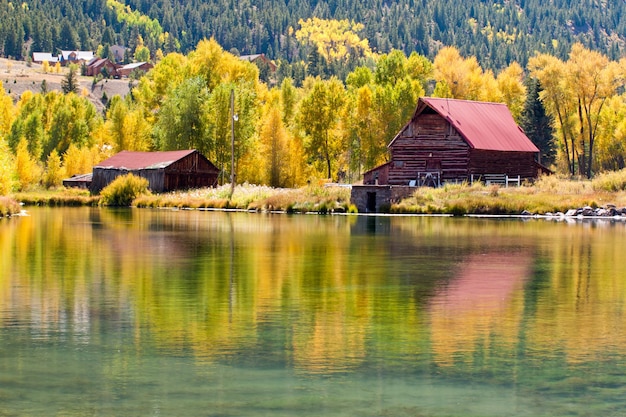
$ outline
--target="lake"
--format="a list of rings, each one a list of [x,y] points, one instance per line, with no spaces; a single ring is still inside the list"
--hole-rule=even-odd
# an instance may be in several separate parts
[[[622,246],[626,240],[626,222],[609,220],[559,222],[536,219],[296,215],[133,209],[71,208],[28,208],[29,216],[0,220],[0,416],[500,416],[623,416],[626,412],[626,259]]]

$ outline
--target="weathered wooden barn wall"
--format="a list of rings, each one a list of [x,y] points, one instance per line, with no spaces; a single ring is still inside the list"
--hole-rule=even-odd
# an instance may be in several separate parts
[[[538,174],[533,154],[528,153],[516,152],[502,152],[479,150],[470,150],[470,156],[469,173],[474,175],[485,174],[493,174],[504,173],[510,176],[519,176],[523,179],[536,178]]]
[[[478,177],[483,174],[505,174],[511,176],[519,176],[523,179],[531,179],[537,177],[537,165],[534,160],[535,156],[530,152],[509,152],[472,149],[450,122],[430,108],[426,108],[411,120],[390,145],[391,161],[369,171],[364,174],[364,184],[409,185],[426,176],[437,180],[431,183],[461,182],[471,180],[472,176]]]
[[[186,157],[179,160],[168,166],[165,170],[162,187],[163,191],[169,191],[177,189],[199,188],[203,187],[216,186],[218,178],[219,172],[217,168],[198,152],[196,152]]]
[[[219,170],[199,152],[194,151],[175,161],[167,161],[157,166],[135,169],[129,169],[121,167],[97,166],[93,168],[93,177],[90,189],[91,193],[98,193],[119,176],[130,173],[148,180],[150,190],[154,192],[164,192],[176,190],[216,186],[219,174]]]

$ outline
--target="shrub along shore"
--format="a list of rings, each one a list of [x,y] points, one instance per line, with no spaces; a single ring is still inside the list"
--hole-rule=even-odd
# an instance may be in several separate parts
[[[550,176],[543,177],[531,185],[516,187],[487,186],[480,184],[447,184],[440,188],[418,188],[411,197],[390,205],[388,212],[392,214],[515,215],[626,216],[626,170],[599,175],[593,180],[573,180]],[[310,213],[356,213],[356,209],[350,202],[350,187],[326,185],[308,186],[296,189],[282,189],[244,184],[236,186],[232,197],[230,185],[160,194],[154,194],[144,191],[137,192],[131,199],[124,199],[129,205],[142,208],[231,209],[265,212]],[[60,189],[24,192],[0,199],[0,213],[7,216],[21,211],[19,204],[56,206],[103,205],[105,200],[98,196],[91,196],[87,190]]]

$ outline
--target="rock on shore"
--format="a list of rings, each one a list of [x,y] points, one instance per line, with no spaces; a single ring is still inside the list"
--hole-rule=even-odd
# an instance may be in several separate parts
[[[608,204],[603,207],[599,207],[595,208],[588,206],[569,210],[565,213],[560,212],[554,213],[549,212],[541,215],[543,216],[552,217],[586,218],[584,217],[614,217],[626,219],[626,207],[619,208],[612,204]],[[532,216],[536,215],[525,210],[520,214],[527,216]]]

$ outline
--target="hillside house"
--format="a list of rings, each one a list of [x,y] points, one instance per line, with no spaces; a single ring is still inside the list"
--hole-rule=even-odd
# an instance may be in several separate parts
[[[254,54],[250,55],[241,55],[240,58],[242,60],[258,64],[267,65],[271,73],[275,73],[277,69],[277,65],[273,62],[263,54]]]
[[[111,47],[110,45],[110,50],[113,56],[115,63],[122,63],[126,57],[127,51],[130,51],[130,48],[125,47],[121,45],[112,45]]]
[[[150,152],[141,152],[123,151],[100,163],[93,168],[93,175],[89,189],[92,193],[97,194],[117,177],[130,173],[145,178],[149,181],[149,190],[156,192],[164,192],[176,190],[216,186],[218,178],[219,170],[201,154],[196,150],[182,150],[180,151]]]
[[[438,186],[450,182],[454,183],[479,181],[499,183],[505,185],[512,183],[517,185],[526,180],[533,180],[542,172],[550,172],[538,162],[539,150],[517,125],[505,104],[438,98],[420,98],[415,112],[410,121],[401,129],[388,146],[390,153],[390,161],[365,173],[362,186],[353,186],[353,202],[362,211],[375,211],[380,207],[402,197],[403,193],[410,193],[413,186]]]
[[[136,62],[138,63],[133,63],[125,65],[118,67],[116,75],[119,77],[127,77],[135,71],[139,71],[144,73],[148,71],[153,68],[153,64],[146,62]]]
[[[61,65],[65,66],[71,64],[75,64],[79,65],[86,64],[94,58],[94,54],[93,51],[61,51],[59,58]]]
[[[90,76],[97,76],[98,74],[102,74],[106,76],[114,77],[117,73],[117,65],[113,62],[107,58],[94,58],[86,64],[85,71],[85,75]]]
[[[54,56],[50,53],[44,52],[33,52],[32,57],[32,62],[35,63],[39,64],[43,64],[43,62],[47,62],[50,64],[56,64],[59,60],[58,56]]]

